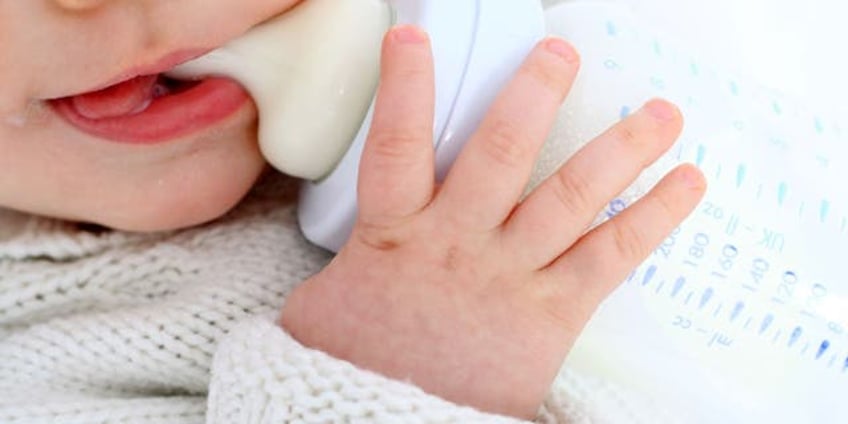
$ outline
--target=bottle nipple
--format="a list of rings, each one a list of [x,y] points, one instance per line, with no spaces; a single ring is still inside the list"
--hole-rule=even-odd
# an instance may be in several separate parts
[[[392,12],[385,0],[306,0],[293,9],[254,28],[241,37],[202,57],[178,67],[166,74],[177,79],[196,79],[212,75],[229,77],[241,83],[252,96],[259,111],[259,141],[262,154],[271,165],[287,174],[311,180],[318,180],[330,173],[345,154],[360,128],[370,106],[378,83],[380,55],[382,38],[392,23]]]

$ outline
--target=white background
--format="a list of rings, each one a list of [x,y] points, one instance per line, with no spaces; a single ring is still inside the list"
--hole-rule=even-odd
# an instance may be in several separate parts
[[[777,89],[808,104],[810,109],[840,120],[842,112],[848,112],[848,61],[848,0],[599,0],[625,5],[635,12],[642,20],[657,26],[664,33],[679,39],[677,45],[692,46],[697,55],[718,64],[723,68],[753,79],[769,87]]]

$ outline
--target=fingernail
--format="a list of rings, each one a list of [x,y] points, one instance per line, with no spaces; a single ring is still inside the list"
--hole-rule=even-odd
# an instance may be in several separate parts
[[[401,43],[408,44],[415,44],[424,42],[427,38],[426,33],[416,26],[410,25],[399,25],[392,29],[392,33],[391,35],[393,39]]]
[[[546,49],[550,52],[564,59],[569,63],[574,63],[579,61],[579,54],[568,42],[556,37],[549,37],[544,43]]]
[[[649,102],[645,105],[645,110],[655,118],[660,121],[666,122],[675,119],[679,113],[676,107],[667,101],[657,99]]]

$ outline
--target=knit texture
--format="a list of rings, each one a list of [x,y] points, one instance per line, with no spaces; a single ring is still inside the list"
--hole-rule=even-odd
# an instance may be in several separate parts
[[[327,264],[330,254],[309,244],[299,233],[295,216],[296,182],[273,174],[263,180],[237,209],[215,223],[182,231],[148,235],[105,231],[6,211],[0,214],[0,423],[202,423],[339,422],[509,422],[513,420],[458,406],[430,395],[405,382],[391,380],[300,345],[273,323],[291,289]],[[539,417],[538,422],[607,423],[608,409],[626,410],[628,396],[607,385],[564,371]]]

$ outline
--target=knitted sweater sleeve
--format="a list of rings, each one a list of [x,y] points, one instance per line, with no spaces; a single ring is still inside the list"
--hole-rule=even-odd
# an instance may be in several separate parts
[[[289,336],[270,319],[254,318],[239,325],[221,344],[213,361],[207,415],[207,423],[335,422],[472,423],[518,423],[514,419],[482,413],[473,409],[456,405],[426,393],[411,384],[386,378],[331,357],[319,351],[305,348]]]
[[[241,323],[221,343],[212,364],[206,417],[209,424],[298,422],[499,423],[520,423],[525,421],[485,413],[455,404],[426,393],[409,382],[393,380],[357,367],[319,351],[305,348],[287,334],[269,317],[253,317]],[[534,421],[538,423],[577,424],[611,424],[618,423],[641,424],[674,423],[678,422],[662,405],[600,379],[563,368]]]

